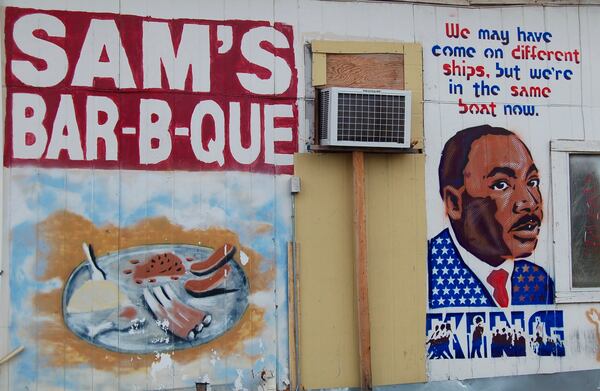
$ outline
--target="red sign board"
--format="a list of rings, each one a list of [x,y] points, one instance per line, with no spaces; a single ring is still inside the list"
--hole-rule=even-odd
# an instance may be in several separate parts
[[[295,66],[292,26],[261,21],[164,20],[127,15],[5,8],[6,83],[5,166],[32,165],[46,167],[163,170],[230,170],[275,173],[293,173],[293,153],[298,150],[297,70]]]

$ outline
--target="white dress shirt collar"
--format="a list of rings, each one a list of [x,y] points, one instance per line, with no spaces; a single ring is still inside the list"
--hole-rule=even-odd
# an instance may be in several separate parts
[[[506,259],[501,265],[494,267],[476,257],[461,246],[457,239],[451,226],[449,226],[449,233],[463,261],[476,276],[486,289],[490,296],[496,303],[500,307],[493,297],[494,288],[487,282],[487,278],[492,271],[502,269],[508,273],[508,277],[506,283],[506,288],[509,301],[508,306],[511,306],[512,296],[512,280],[511,278],[514,267],[514,259]]]

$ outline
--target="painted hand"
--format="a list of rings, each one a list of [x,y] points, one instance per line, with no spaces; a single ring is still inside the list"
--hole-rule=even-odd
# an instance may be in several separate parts
[[[586,310],[586,315],[589,321],[597,326],[597,327],[600,326],[600,313],[594,308],[592,308],[587,311]]]

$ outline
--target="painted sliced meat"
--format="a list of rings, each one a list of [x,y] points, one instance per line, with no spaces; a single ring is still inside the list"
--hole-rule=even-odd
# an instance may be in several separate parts
[[[176,277],[184,275],[186,270],[180,258],[176,255],[172,253],[162,253],[160,254],[156,254],[146,260],[142,263],[137,263],[133,272],[132,278],[136,283],[140,284],[145,280],[152,282],[156,282],[156,277]],[[128,275],[132,272],[128,269],[123,272]]]
[[[221,247],[215,250],[209,257],[202,261],[192,264],[190,268],[191,272],[197,275],[202,275],[210,273],[216,269],[224,265],[228,260],[232,258],[235,253],[236,249],[233,245],[226,244]]]
[[[185,282],[184,287],[189,294],[196,296],[219,287],[227,278],[231,272],[231,265],[226,265],[219,269],[211,275],[205,278],[201,279],[195,279],[189,280]]]
[[[153,289],[145,288],[143,294],[146,303],[157,320],[165,324],[165,327],[173,334],[182,339],[191,340],[195,339],[204,328],[210,324],[211,320],[211,315],[205,312],[190,306],[182,302],[176,295],[169,285],[153,287]]]

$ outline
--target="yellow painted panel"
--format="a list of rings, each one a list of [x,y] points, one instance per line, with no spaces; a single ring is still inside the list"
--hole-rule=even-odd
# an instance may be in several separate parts
[[[345,53],[350,54],[354,53],[358,54],[363,53],[396,53],[400,54],[404,53],[404,44],[396,42],[366,41],[326,41],[316,40],[311,42],[312,52],[315,53]]]
[[[423,87],[422,78],[422,67],[418,65],[405,65],[404,71],[405,75],[405,88],[413,91],[413,99],[417,100],[417,98],[420,103],[423,99],[422,92]]]
[[[302,385],[310,389],[355,386],[359,385],[359,375],[354,280],[353,211],[352,188],[352,163],[350,154],[296,154],[295,159],[295,172],[302,180],[302,191],[296,196],[297,228],[296,237],[300,250],[299,258],[300,280],[300,313],[299,330],[301,377]]]
[[[370,154],[366,161],[367,205],[367,221],[372,363],[374,385],[397,384],[426,381],[424,340],[426,301],[426,235],[424,201],[424,154],[404,155],[379,155]]]
[[[405,89],[412,91],[412,106],[411,110],[412,118],[411,126],[412,130],[412,140],[418,141],[414,148],[420,149],[423,148],[423,140],[424,136],[423,127],[423,92],[422,69],[422,65],[405,65]]]
[[[321,86],[327,84],[326,77],[327,72],[326,67],[326,53],[313,53],[312,74],[312,86]]]
[[[352,166],[350,154],[298,154],[295,160],[295,169],[302,181],[302,191],[296,198],[297,226],[297,240],[300,246],[300,357],[303,387],[310,388],[353,387],[359,386],[356,312],[355,301]],[[426,381],[424,340],[426,297],[426,243],[424,189],[424,155],[382,155],[368,154],[366,160],[367,222],[373,382],[377,385]]]
[[[422,46],[417,43],[404,43],[405,65],[422,65]]]
[[[413,109],[412,117],[411,119],[412,135],[411,137],[413,142],[417,141],[413,148],[418,149],[423,149],[423,116],[422,111],[417,110],[417,112]]]
[[[424,340],[426,299],[426,246],[424,172],[424,155],[373,155],[366,158],[369,285],[371,324],[373,381],[375,385],[396,384],[426,381]],[[303,190],[297,197],[297,239],[301,246],[301,277],[300,356],[303,386],[307,388],[351,387],[359,386],[354,270],[352,169],[350,156],[346,154],[315,155],[303,154],[296,157],[296,173],[302,178]],[[405,89],[412,91],[412,138],[418,149],[423,148],[423,98],[422,47],[418,44],[369,42],[312,41],[312,50],[317,59],[318,73],[323,68],[327,53],[405,53]]]

